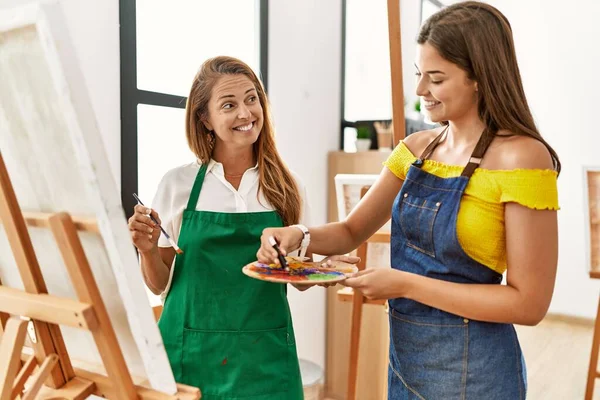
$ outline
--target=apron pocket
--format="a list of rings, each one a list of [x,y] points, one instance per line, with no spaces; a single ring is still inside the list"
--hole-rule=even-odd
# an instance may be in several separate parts
[[[435,219],[439,210],[441,203],[426,199],[416,197],[406,192],[402,198],[399,213],[399,219],[401,228],[407,240],[407,245],[412,248],[435,258],[435,253],[433,237],[433,230]]]
[[[288,346],[288,329],[287,327],[270,330],[250,331],[209,331],[184,329],[183,338],[182,372],[184,383],[199,387],[203,394],[223,396],[223,398],[233,398],[257,396],[287,391],[289,387],[290,371],[290,356],[292,347]]]
[[[419,398],[430,399],[459,399],[465,391],[466,385],[468,350],[468,321],[458,317],[454,318],[438,317],[409,316],[390,309],[390,330],[391,336],[390,367],[406,388]]]

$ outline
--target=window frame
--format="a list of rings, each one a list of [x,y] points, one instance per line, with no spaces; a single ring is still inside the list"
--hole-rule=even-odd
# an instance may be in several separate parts
[[[384,120],[368,120],[350,121],[345,119],[345,105],[346,83],[345,75],[346,59],[346,39],[347,23],[346,19],[347,11],[347,0],[342,0],[342,4],[341,11],[342,15],[341,22],[341,80],[341,93],[340,116],[341,117],[340,130],[339,150],[344,151],[344,130],[349,127],[356,128],[360,126],[367,126],[371,131],[371,136],[372,140],[370,149],[374,150],[378,148],[377,139],[373,123],[379,121],[390,123],[392,123],[392,119]],[[441,1],[437,0],[420,0],[419,9],[419,18],[420,24],[422,24],[423,12],[423,5],[425,2],[429,2],[441,9],[446,6]],[[411,133],[407,130],[406,134],[412,133],[415,129],[411,129]]]
[[[137,204],[131,193],[138,192],[138,104],[185,109],[187,98],[171,94],[139,89],[137,85],[137,39],[136,0],[119,0],[120,44],[120,72],[121,136],[120,140],[121,150],[120,164],[121,170],[120,182],[121,186],[121,202],[128,219],[133,213],[133,208]],[[268,25],[269,19],[268,0],[255,0],[259,6],[259,58],[261,79],[266,91],[268,83]]]

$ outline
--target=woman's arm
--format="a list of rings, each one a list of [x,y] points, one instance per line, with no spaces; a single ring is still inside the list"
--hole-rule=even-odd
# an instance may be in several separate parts
[[[393,202],[402,185],[403,181],[394,175],[388,168],[384,167],[377,180],[344,222],[338,222],[310,228],[310,244],[308,250],[314,253],[324,255],[345,254],[355,249],[389,220]],[[269,244],[268,238],[273,235],[280,244],[280,248],[285,252],[297,249],[300,245],[303,235],[299,229],[291,227],[284,228],[268,228],[264,230],[261,239],[261,247],[257,254],[258,261],[278,263],[276,253]]]
[[[164,292],[168,283],[170,275],[170,270],[175,254],[175,250],[172,248],[166,248],[156,247],[151,250],[140,254],[141,264],[144,281],[153,294],[158,295]]]
[[[474,320],[503,323],[513,323],[525,325],[536,325],[544,318],[550,303],[554,287],[556,273],[558,252],[556,211],[544,210],[532,210],[517,204],[511,203],[506,205],[506,226],[508,261],[507,285],[462,284],[449,282],[391,269],[370,269],[359,273],[356,277],[348,279],[342,284],[360,289],[367,298],[408,298],[433,307]]]
[[[552,210],[535,210],[513,202],[505,204],[505,226],[507,261],[507,285],[458,284],[390,269],[377,269],[364,271],[354,278],[347,279],[344,284],[360,289],[368,298],[388,298],[405,297],[442,310],[468,318],[483,321],[532,325],[539,323],[545,315],[550,303],[554,287],[558,255],[558,243],[557,212]],[[505,169],[524,168],[551,168],[552,164],[548,152],[530,139],[528,143],[517,143],[518,148],[504,153],[510,155],[509,159],[501,164]],[[524,141],[518,138],[513,141]]]

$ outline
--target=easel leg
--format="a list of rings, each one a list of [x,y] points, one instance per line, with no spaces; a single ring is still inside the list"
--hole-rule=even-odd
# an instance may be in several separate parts
[[[24,285],[25,290],[30,293],[48,293],[32,243],[7,170],[0,151],[0,220],[3,225]],[[52,354],[62,355],[65,351],[62,336],[59,329],[41,321],[34,321],[35,332],[38,340],[33,345],[37,360],[40,364],[47,357]],[[74,374],[68,357],[61,361],[61,366],[67,366],[65,370],[59,368],[53,369],[48,384],[53,387],[62,387]],[[61,347],[57,348],[56,343],[63,343]]]
[[[348,381],[347,400],[355,400],[356,398],[357,377],[359,352],[360,336],[362,316],[362,310],[364,299],[363,293],[355,289],[353,295],[350,345]]]
[[[27,380],[31,375],[36,366],[38,365],[35,356],[31,356],[27,361],[17,376],[13,385],[12,394],[12,398],[15,398],[23,392],[24,386]]]
[[[7,322],[5,331],[3,335],[2,342],[0,342],[0,400],[11,400],[13,383],[21,365],[21,355],[22,347],[25,343],[27,322],[18,318],[12,317]]]
[[[599,349],[600,345],[600,300],[599,304],[596,317],[594,326],[594,330],[591,353],[589,366],[588,371],[587,383],[586,387],[585,400],[592,400],[593,396],[594,388],[596,379],[598,375],[597,370]]]
[[[115,392],[119,399],[134,399],[138,397],[132,380],[128,370],[105,306],[95,281],[88,261],[82,246],[75,226],[70,216],[65,213],[57,213],[49,219],[51,229],[60,250],[68,272],[79,300],[93,305],[98,321],[98,326],[91,331],[108,375],[115,388]]]
[[[2,333],[3,333],[7,322],[10,317],[10,315],[6,313],[2,312],[0,312],[0,341],[2,337]],[[0,278],[0,285],[2,285],[2,282]]]
[[[31,386],[21,399],[24,400],[34,400],[37,394],[41,388],[45,380],[49,375],[52,369],[57,364],[58,360],[58,356],[54,354],[46,358],[42,364]]]

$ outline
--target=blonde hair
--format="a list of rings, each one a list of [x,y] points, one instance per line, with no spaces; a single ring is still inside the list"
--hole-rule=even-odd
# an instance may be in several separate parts
[[[241,61],[232,57],[220,56],[205,61],[195,76],[186,105],[186,137],[190,148],[202,164],[208,163],[211,158],[214,145],[214,134],[205,127],[201,120],[208,118],[208,104],[212,94],[212,90],[219,78],[225,75],[244,75],[254,84],[263,112],[263,126],[258,138],[253,147],[258,164],[259,178],[259,190],[283,220],[284,226],[299,223],[301,208],[301,197],[295,181],[291,173],[280,157],[275,146],[274,130],[267,98],[262,83],[248,65]]]

